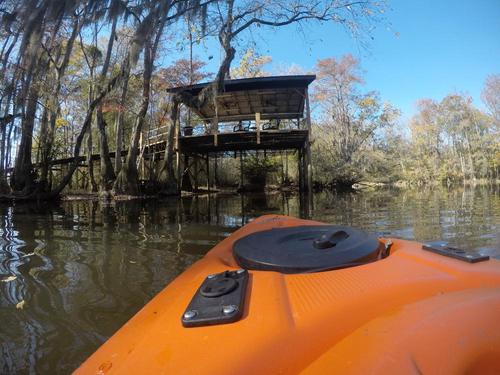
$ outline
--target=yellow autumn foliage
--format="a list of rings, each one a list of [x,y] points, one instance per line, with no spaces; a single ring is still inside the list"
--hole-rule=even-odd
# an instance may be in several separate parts
[[[56,129],[57,128],[58,128],[66,126],[69,124],[68,121],[63,118],[57,118],[55,122]]]

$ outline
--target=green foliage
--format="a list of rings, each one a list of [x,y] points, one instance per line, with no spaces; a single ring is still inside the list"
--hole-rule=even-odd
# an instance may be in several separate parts
[[[363,82],[358,61],[351,56],[347,55],[338,60],[334,58],[318,60],[316,67],[318,79],[313,96],[317,104],[322,110],[314,130],[313,162],[317,181],[320,185],[336,184],[350,186],[357,182],[370,178],[377,178],[388,173],[387,169],[389,164],[387,155],[384,151],[383,131],[392,128],[399,116],[399,111],[389,103],[383,103],[376,92],[362,92],[360,87]]]
[[[243,173],[248,182],[253,185],[262,185],[263,189],[267,179],[267,177],[270,173],[277,172],[280,164],[276,158],[272,157],[265,157],[257,155],[252,155],[244,159],[243,166]]]
[[[376,92],[363,93],[360,89],[363,80],[357,60],[348,55],[338,60],[331,58],[317,61],[318,82],[314,91],[314,99],[321,109],[321,113],[313,130],[314,137],[313,152],[314,178],[319,185],[341,184],[350,185],[360,181],[389,182],[403,181],[417,185],[438,183],[449,184],[485,179],[492,180],[499,178],[499,163],[500,147],[498,121],[495,117],[500,95],[500,86],[493,75],[488,78],[483,95],[491,114],[484,113],[475,108],[470,97],[459,94],[449,94],[441,102],[425,99],[418,101],[418,113],[406,124],[409,131],[405,132],[398,124],[399,111],[387,103],[382,103]]]
[[[252,48],[248,48],[243,55],[237,67],[231,69],[231,76],[233,79],[240,78],[249,78],[265,76],[267,75],[263,67],[268,64],[272,61],[272,57],[270,56],[261,55]]]
[[[402,159],[406,166],[402,178],[414,184],[441,183],[450,184],[460,182],[473,181],[479,179],[498,179],[499,172],[497,156],[500,152],[500,144],[495,128],[495,122],[494,118],[480,111],[473,106],[471,97],[452,93],[439,102],[428,100],[419,101],[418,112],[410,121],[411,136],[409,152],[403,155]]]

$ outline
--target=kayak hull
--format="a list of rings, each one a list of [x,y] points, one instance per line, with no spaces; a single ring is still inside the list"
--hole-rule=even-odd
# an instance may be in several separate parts
[[[288,274],[266,271],[250,271],[243,318],[230,324],[190,328],[183,327],[181,317],[193,296],[207,275],[239,268],[231,252],[233,243],[247,234],[274,228],[304,225],[318,225],[322,223],[275,215],[259,217],[220,243],[165,288],[75,371],[79,374],[118,374],[122,373],[181,374],[230,374],[281,373],[285,374],[356,373],[396,373],[419,372],[429,373],[500,372],[500,262],[494,259],[472,264],[422,250],[421,243],[394,239],[390,256],[375,262],[354,267],[316,273]]]

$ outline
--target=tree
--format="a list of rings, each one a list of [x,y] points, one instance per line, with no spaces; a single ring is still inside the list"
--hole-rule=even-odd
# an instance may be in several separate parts
[[[488,153],[490,157],[490,165],[492,173],[492,178],[498,179],[500,175],[500,74],[493,74],[487,77],[481,96],[482,99],[486,106],[493,121],[493,125],[490,134],[491,139],[489,143],[491,147]]]
[[[234,68],[230,71],[231,78],[249,78],[266,76],[267,75],[263,68],[264,66],[272,61],[272,56],[263,56],[257,53],[252,47],[246,50],[241,59],[238,66]]]
[[[321,110],[320,121],[316,130],[321,134],[317,139],[316,147],[323,156],[328,155],[327,159],[318,160],[318,167],[323,169],[322,174],[329,176],[330,181],[342,185],[350,186],[361,180],[369,166],[365,156],[367,150],[377,142],[377,132],[384,128],[392,126],[399,115],[399,111],[394,108],[390,103],[382,103],[377,92],[362,93],[358,88],[363,82],[360,72],[359,62],[349,54],[339,60],[332,58],[318,60],[316,66],[317,80],[313,97]]]
[[[83,25],[87,24],[89,20],[95,21],[103,17],[117,17],[124,13],[124,9],[117,0],[111,0],[107,2],[70,2],[48,1],[44,2],[22,1],[16,3],[10,10],[15,16],[13,22],[21,31],[22,36],[17,49],[19,65],[14,68],[14,74],[19,77],[20,87],[11,100],[15,108],[22,113],[21,124],[21,137],[16,158],[11,184],[14,190],[24,198],[36,195],[53,195],[48,190],[47,180],[49,159],[54,138],[55,125],[60,109],[59,96],[66,70],[72,51],[75,39]],[[43,108],[40,126],[40,144],[42,160],[41,174],[38,180],[33,172],[32,159],[33,138],[36,127],[36,115],[41,101],[45,101]],[[97,106],[111,88],[106,84],[95,96],[98,101]],[[63,36],[66,26],[72,30],[69,37]],[[110,81],[114,85],[118,80],[118,76]],[[67,182],[71,177],[65,176],[62,180]],[[56,191],[60,192],[62,186],[57,186]],[[44,92],[44,87],[52,89]],[[71,175],[75,169],[69,168]],[[81,147],[75,144],[75,150]],[[94,105],[88,107],[93,111]]]
[[[159,89],[164,89],[185,86],[204,81],[212,77],[212,73],[205,71],[206,63],[194,57],[193,61],[186,59],[179,59],[173,62],[170,66],[160,69],[157,73],[157,79],[159,83]]]
[[[101,181],[100,186],[101,192],[105,193],[110,190],[116,177],[109,153],[108,138],[106,128],[106,124],[104,119],[102,103],[98,104],[96,112],[96,121],[99,132],[100,166]],[[111,56],[116,36],[118,17],[112,18],[110,34],[108,40],[106,53],[100,74],[97,84],[97,90],[100,91],[102,85],[106,80],[110,66]],[[123,73],[125,79],[128,75],[128,71]]]
[[[410,120],[411,142],[413,154],[412,175],[406,176],[419,184],[431,181],[439,181],[440,177],[442,162],[443,134],[439,120],[440,112],[439,103],[430,99],[422,99],[417,102],[417,114]]]
[[[410,167],[406,177],[409,181],[417,184],[440,183],[450,184],[460,181],[464,183],[473,182],[480,178],[494,179],[497,172],[497,159],[499,144],[495,139],[495,133],[492,118],[483,113],[473,106],[472,98],[462,94],[453,93],[448,95],[439,102],[431,99],[425,99],[418,102],[417,112],[410,122],[411,135],[410,152],[412,160],[408,163]]]
[[[256,0],[248,1],[223,0],[215,2],[207,17],[210,22],[207,33],[216,35],[223,52],[220,64],[213,83],[202,91],[194,99],[186,94],[182,95],[182,100],[200,108],[207,102],[212,102],[217,111],[217,95],[224,91],[224,80],[229,77],[231,64],[234,59],[236,51],[234,44],[238,42],[244,32],[256,27],[281,27],[289,25],[315,21],[320,22],[333,22],[345,26],[359,40],[371,31],[365,27],[372,21],[379,20],[384,11],[384,3],[369,0],[354,2],[346,0],[332,1],[324,1],[320,0],[308,2],[285,0]]]
[[[484,87],[481,94],[481,98],[495,121],[497,131],[500,130],[500,74],[493,74],[488,76],[485,82]]]
[[[204,10],[210,1],[204,3],[194,1],[166,1],[149,3],[147,7],[148,11],[143,19],[142,19],[135,35],[134,42],[140,39],[143,50],[143,76],[142,99],[141,105],[132,132],[128,151],[125,162],[122,167],[114,183],[113,188],[114,193],[119,195],[123,194],[134,195],[138,195],[139,191],[138,179],[137,162],[140,135],[144,124],[150,101],[151,81],[153,74],[155,60],[157,56],[157,52],[164,29],[167,22],[178,19],[187,14],[195,17],[199,16],[204,17]],[[141,49],[136,49],[136,53]]]
[[[283,0],[268,1],[263,0],[235,2],[234,0],[226,0],[217,4],[215,16],[217,35],[224,54],[215,81],[219,93],[223,83],[224,77],[230,73],[230,66],[235,54],[233,43],[238,40],[241,34],[252,27],[260,27],[264,26],[279,27],[308,21],[331,22],[342,24],[356,37],[361,37],[366,30],[363,26],[365,21],[376,19],[383,9],[383,4],[378,2],[366,1],[355,2],[342,0],[333,2],[329,1],[318,1],[306,2]]]

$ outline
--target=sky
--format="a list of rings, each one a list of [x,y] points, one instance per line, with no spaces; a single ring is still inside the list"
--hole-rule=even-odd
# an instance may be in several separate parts
[[[483,108],[480,95],[486,77],[490,74],[500,74],[500,0],[389,0],[389,9],[386,14],[389,25],[380,24],[373,34],[373,38],[365,49],[336,24],[310,25],[301,33],[293,26],[244,35],[246,39],[256,42],[256,49],[260,54],[272,56],[273,60],[270,70],[276,70],[278,66],[298,65],[311,71],[318,58],[337,57],[350,53],[360,60],[361,67],[365,74],[365,87],[367,91],[374,90],[380,92],[381,98],[389,101],[402,110],[403,118],[410,118],[416,111],[415,102],[423,97],[440,100],[449,93],[457,92],[470,94],[478,107]],[[204,48],[194,52],[205,61],[207,53],[214,56],[207,68],[215,72],[219,60],[217,43],[209,42]]]

